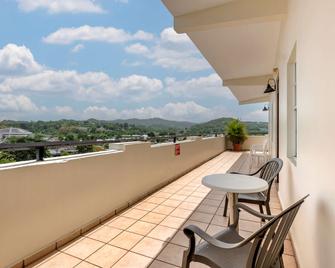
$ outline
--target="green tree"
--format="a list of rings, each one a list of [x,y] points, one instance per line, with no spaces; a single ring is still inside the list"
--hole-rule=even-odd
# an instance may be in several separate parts
[[[15,158],[12,154],[8,152],[0,151],[0,164],[4,164],[8,163],[15,162]]]

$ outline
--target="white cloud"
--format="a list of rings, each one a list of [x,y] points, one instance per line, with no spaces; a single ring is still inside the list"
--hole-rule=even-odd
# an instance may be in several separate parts
[[[114,0],[114,2],[124,4],[128,4],[129,2],[129,0]]]
[[[39,111],[39,109],[27,96],[21,95],[16,96],[11,94],[0,94],[0,111],[3,112],[35,112]]]
[[[134,54],[147,54],[149,51],[148,47],[139,43],[136,43],[126,47],[125,50],[127,53]]]
[[[151,99],[161,92],[163,85],[162,81],[157,79],[139,75],[133,75],[115,80],[110,77],[105,73],[101,72],[95,72],[79,73],[75,71],[61,71],[45,70],[36,74],[18,77],[7,77],[0,85],[0,92],[29,92],[54,93],[66,95],[79,100],[101,101],[115,97],[124,97],[124,101],[143,101]]]
[[[72,107],[68,106],[56,106],[55,109],[56,113],[63,116],[69,116],[74,115],[74,111]]]
[[[166,28],[161,32],[159,40],[153,45],[149,48],[137,42],[136,47],[129,46],[131,47],[126,48],[126,52],[133,54],[141,55],[152,61],[154,66],[155,65],[159,66],[163,68],[174,69],[185,72],[192,72],[205,70],[210,69],[210,66],[206,60],[201,56],[199,52],[186,34],[178,34],[171,28]],[[135,49],[140,47],[142,49]]]
[[[30,12],[35,11],[41,9],[47,10],[47,12],[51,14],[62,13],[104,13],[105,11],[93,0],[17,0],[19,9],[25,12]]]
[[[77,41],[94,41],[99,42],[118,43],[122,43],[134,40],[149,40],[153,39],[153,34],[145,32],[140,30],[134,34],[131,34],[122,29],[118,29],[113,27],[96,27],[85,25],[80,27],[74,28],[61,28],[58,30],[43,38],[44,42],[52,44],[70,44]]]
[[[247,121],[252,121],[267,122],[269,118],[268,117],[268,112],[265,112],[260,109],[251,112],[243,116],[242,115],[242,120]]]
[[[18,75],[35,73],[40,71],[44,68],[35,61],[34,57],[30,50],[24,46],[19,46],[15,44],[8,44],[1,49],[0,50],[0,77],[6,75]]]
[[[71,49],[72,54],[73,53],[77,53],[85,48],[86,47],[82,44],[79,44],[75,46]]]
[[[223,87],[221,78],[216,74],[212,74],[204,77],[195,78],[187,80],[179,80],[179,81],[174,78],[169,78],[165,79],[165,83],[167,92],[168,92],[174,96],[179,97],[199,98],[206,97],[223,97],[231,99],[235,99],[234,98],[230,91],[227,87]]]
[[[118,111],[114,108],[108,108],[105,106],[90,106],[85,109],[83,113],[84,118],[99,118],[109,120],[113,119],[146,118],[151,118],[156,117],[163,118],[180,121],[184,120],[191,121],[196,121],[198,122],[205,121],[221,116],[223,112],[222,109],[210,109],[191,101],[187,102],[169,103],[161,107],[156,108],[151,106],[134,109],[127,109]]]

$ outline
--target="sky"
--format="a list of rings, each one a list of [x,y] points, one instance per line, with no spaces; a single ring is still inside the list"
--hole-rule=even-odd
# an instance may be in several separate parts
[[[108,120],[134,118],[147,118],[158,117],[171,120],[201,122],[221,117],[236,117],[243,120],[267,121],[267,113],[262,112],[263,104],[244,105],[240,106],[228,88],[222,86],[222,81],[185,34],[178,34],[172,29],[173,19],[161,1],[157,0],[1,0],[0,17],[0,120],[28,120],[87,119],[92,118]]]

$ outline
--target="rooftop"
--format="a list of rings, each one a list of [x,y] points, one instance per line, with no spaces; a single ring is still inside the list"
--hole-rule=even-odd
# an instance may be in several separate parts
[[[88,232],[83,234],[78,238],[30,266],[31,267],[132,267],[140,268],[145,267],[152,267],[167,268],[180,267],[183,252],[189,244],[182,231],[183,227],[190,224],[194,224],[213,235],[227,226],[227,218],[222,216],[225,193],[220,191],[213,191],[201,184],[202,177],[208,174],[219,173],[224,173],[228,171],[249,171],[248,156],[244,154],[226,151],[159,190],[148,197]],[[261,222],[255,218],[242,212],[240,223],[240,234],[246,237],[261,226]],[[297,267],[290,239],[288,238],[285,244],[285,252],[284,259],[285,267]],[[271,208],[274,214],[280,212],[281,208],[275,187],[272,187]],[[190,267],[208,267],[194,263]]]

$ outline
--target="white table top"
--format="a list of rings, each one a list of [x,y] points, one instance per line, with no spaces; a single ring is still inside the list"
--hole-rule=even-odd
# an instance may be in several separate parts
[[[221,190],[231,193],[255,193],[264,191],[268,189],[268,183],[264,180],[257,177],[250,176],[237,174],[214,174],[206,176],[202,179],[202,184],[212,189]]]

